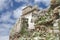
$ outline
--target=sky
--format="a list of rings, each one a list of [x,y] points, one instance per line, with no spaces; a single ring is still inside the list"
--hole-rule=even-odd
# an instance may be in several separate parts
[[[28,5],[33,5],[31,6],[38,5],[38,7],[44,9],[48,7],[49,7],[50,3],[50,0],[0,0],[0,40],[9,40],[9,33],[11,29],[16,22],[16,21],[20,16],[22,13],[22,9],[26,7]]]

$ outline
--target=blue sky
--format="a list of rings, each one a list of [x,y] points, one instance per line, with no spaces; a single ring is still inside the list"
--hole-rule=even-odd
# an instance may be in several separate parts
[[[43,9],[48,7],[50,4],[50,0],[0,0],[0,40],[9,40],[9,32],[11,28],[12,28],[16,21],[20,16],[22,13],[22,9],[28,5],[33,5],[31,6],[35,5],[38,5],[40,7],[38,8],[43,8]]]

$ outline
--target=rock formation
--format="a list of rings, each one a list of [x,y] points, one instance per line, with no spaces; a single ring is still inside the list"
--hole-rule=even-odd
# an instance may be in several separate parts
[[[43,11],[38,9],[38,7],[36,6],[29,6],[23,9],[21,17],[19,18],[17,22],[14,26],[10,33],[10,35],[9,40],[59,40],[60,38],[60,3],[59,5],[60,1],[58,0],[51,0],[51,4],[49,9],[47,10],[43,10]]]

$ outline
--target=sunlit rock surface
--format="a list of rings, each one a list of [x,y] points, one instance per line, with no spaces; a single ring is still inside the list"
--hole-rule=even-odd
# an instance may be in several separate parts
[[[47,10],[49,11],[44,10],[40,10],[37,6],[28,6],[22,10],[22,15],[21,16],[18,20],[14,26],[11,30],[9,40],[59,40],[60,36],[60,4],[59,6],[60,1],[58,0],[51,0],[51,7]]]

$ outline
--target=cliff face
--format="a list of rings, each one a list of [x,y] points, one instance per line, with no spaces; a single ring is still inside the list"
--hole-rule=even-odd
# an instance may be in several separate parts
[[[16,23],[17,25],[16,25],[18,28],[16,28],[15,30],[13,29],[11,30],[11,32],[10,32],[11,34],[10,34],[10,39],[9,40],[59,40],[60,37],[59,36],[60,36],[60,5],[58,5],[60,2],[59,0],[51,0],[51,5],[50,8],[48,10],[38,11],[38,14],[36,15],[32,18],[34,22],[35,25],[35,29],[32,29],[32,30],[28,30],[27,26],[28,26],[28,21],[25,18],[21,18],[21,20],[20,20]],[[19,30],[19,27],[21,30],[20,31],[16,31]],[[55,3],[58,3],[58,4],[55,4]],[[59,1],[59,3],[57,1]],[[36,19],[34,19],[35,17]],[[20,25],[18,26],[18,25]],[[14,34],[12,35],[12,34]],[[15,28],[15,27],[14,28]],[[14,31],[13,30],[14,30]]]

